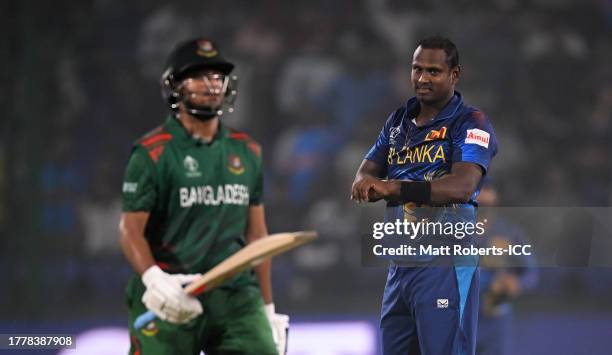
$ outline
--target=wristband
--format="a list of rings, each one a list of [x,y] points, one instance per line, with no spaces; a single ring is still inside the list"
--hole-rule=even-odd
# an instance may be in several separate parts
[[[400,199],[403,203],[412,202],[420,204],[429,204],[431,200],[431,183],[428,181],[405,181],[401,183],[400,194]]]

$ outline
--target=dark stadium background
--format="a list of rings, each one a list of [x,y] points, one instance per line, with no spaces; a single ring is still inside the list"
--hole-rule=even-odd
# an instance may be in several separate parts
[[[550,212],[565,206],[609,206],[611,201],[612,49],[612,2],[604,0],[388,1],[383,0],[295,1],[128,1],[106,0],[60,1],[8,0],[0,4],[2,113],[0,132],[0,286],[0,333],[47,331],[79,332],[97,327],[126,325],[123,286],[131,271],[120,252],[117,240],[121,179],[132,141],[161,122],[167,112],[158,84],[166,56],[177,41],[201,34],[216,40],[227,57],[235,61],[240,82],[236,112],[222,121],[245,130],[262,143],[265,163],[267,216],[270,232],[315,228],[322,234],[317,243],[274,260],[274,285],[277,310],[291,314],[295,321],[368,321],[375,327],[386,270],[361,266],[359,221],[362,211],[347,199],[354,172],[389,113],[411,94],[408,82],[410,58],[417,39],[440,32],[457,43],[464,72],[458,88],[468,102],[484,110],[493,121],[501,147],[490,174],[502,197],[502,205],[541,207]],[[538,287],[516,303],[513,340],[516,354],[604,354],[612,348],[612,269],[599,264],[581,268],[541,267]]]

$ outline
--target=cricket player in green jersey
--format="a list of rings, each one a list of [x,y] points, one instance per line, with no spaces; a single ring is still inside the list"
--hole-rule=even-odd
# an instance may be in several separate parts
[[[222,57],[216,45],[207,39],[194,39],[178,45],[169,57],[167,69],[162,76],[162,91],[172,110],[165,123],[136,142],[127,166],[123,186],[123,212],[119,228],[122,250],[137,274],[130,279],[126,291],[130,326],[131,354],[198,354],[203,350],[207,355],[224,354],[285,354],[288,316],[275,313],[272,297],[269,260],[256,267],[254,272],[243,272],[220,287],[196,297],[186,294],[182,287],[242,248],[245,244],[267,235],[262,198],[262,165],[259,145],[245,134],[225,127],[218,117],[231,108],[236,95],[236,77],[230,74],[235,66]],[[159,317],[138,331],[131,326],[136,317],[149,309]]]

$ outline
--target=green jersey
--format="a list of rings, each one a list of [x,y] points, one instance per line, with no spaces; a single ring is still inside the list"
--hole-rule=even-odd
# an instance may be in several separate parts
[[[135,144],[127,167],[123,187],[123,212],[143,211],[151,213],[144,233],[157,264],[170,273],[201,273],[205,272],[247,244],[244,235],[247,224],[249,206],[262,203],[263,176],[259,145],[245,134],[225,127],[220,123],[218,132],[211,143],[204,143],[191,137],[177,119],[170,116],[164,124],[146,135]],[[250,282],[254,280],[251,274],[245,274],[237,279]]]

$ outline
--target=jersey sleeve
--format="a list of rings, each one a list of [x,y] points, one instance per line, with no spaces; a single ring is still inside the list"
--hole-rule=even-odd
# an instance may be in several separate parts
[[[485,114],[479,111],[473,111],[459,124],[455,126],[453,130],[452,147],[452,162],[467,162],[479,165],[483,170],[483,175],[487,173],[491,161],[497,152],[497,140],[492,126]]]
[[[125,173],[122,190],[122,210],[125,212],[135,212],[139,211],[148,212],[152,211],[155,205],[157,197],[157,183],[155,167],[149,156],[143,148],[137,146],[133,151],[130,157]]]
[[[259,205],[263,203],[263,190],[264,186],[263,171],[261,153],[255,155],[255,164],[256,166],[255,181],[253,189],[249,197],[249,205],[254,206]]]
[[[387,160],[389,149],[390,148],[389,139],[390,130],[395,112],[389,116],[389,117],[385,123],[377,139],[366,155],[364,159],[372,161],[383,167],[386,172],[387,164],[388,166]]]

